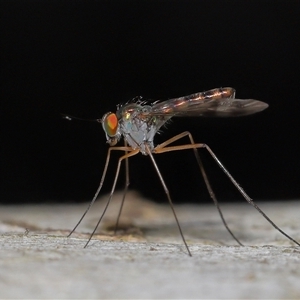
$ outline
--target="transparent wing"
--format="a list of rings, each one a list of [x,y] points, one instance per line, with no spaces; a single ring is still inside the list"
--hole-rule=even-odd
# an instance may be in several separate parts
[[[199,94],[193,94],[193,95],[172,99],[157,103],[153,105],[151,110],[149,113],[150,115],[159,116],[161,115],[166,116],[179,116],[183,117],[192,116],[217,117],[228,117],[243,116],[253,114],[261,111],[267,108],[268,104],[261,101],[250,99],[219,98],[205,98],[197,96]]]

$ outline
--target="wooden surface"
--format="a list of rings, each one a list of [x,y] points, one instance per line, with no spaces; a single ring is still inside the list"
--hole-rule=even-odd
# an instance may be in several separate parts
[[[80,226],[70,239],[66,237],[79,219],[88,204],[64,205],[17,205],[0,207],[0,298],[159,298],[253,298],[300,299],[300,248],[294,245],[274,229],[248,204],[222,204],[225,217],[231,229],[246,247],[239,247],[226,231],[213,204],[176,206],[178,217],[193,257],[188,256],[180,238],[174,218],[168,205],[158,205],[142,198],[132,191],[127,198],[117,235],[112,235],[121,197],[119,193],[115,196],[100,229],[87,248],[82,248],[103,209],[107,196],[95,204]],[[260,204],[262,208],[274,222],[300,242],[300,200]]]

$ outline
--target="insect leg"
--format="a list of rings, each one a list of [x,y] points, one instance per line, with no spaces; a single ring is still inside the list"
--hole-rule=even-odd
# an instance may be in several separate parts
[[[242,195],[246,200],[246,201],[254,207],[269,223],[283,235],[299,246],[300,246],[300,243],[298,242],[286,233],[275,224],[260,208],[247,194],[243,189],[235,180],[229,172],[223,165],[219,160],[212,150],[206,145],[205,146],[205,147],[213,158],[217,163],[219,166],[227,176]]]
[[[114,234],[116,234],[118,228],[120,216],[121,216],[122,211],[125,199],[128,189],[130,183],[129,176],[129,164],[128,157],[126,157],[125,160],[125,185],[123,193],[123,197],[121,203],[121,204],[117,218],[116,224],[115,225]],[[125,139],[124,141],[125,147],[127,147],[127,143]],[[129,153],[127,152],[129,151],[125,151],[125,154]]]
[[[131,149],[133,148],[127,147],[113,147],[113,149],[115,148],[119,148],[118,151],[121,148],[124,152],[125,151],[131,150],[131,152],[127,153],[121,157],[119,159],[115,177],[111,192],[109,198],[101,215],[94,229],[84,247],[85,248],[86,248],[97,229],[103,217],[104,216],[109,205],[115,190],[116,185],[119,174],[121,164],[123,159],[125,159],[135,155],[139,153],[139,149],[133,150]]]
[[[154,153],[163,153],[168,151],[172,151],[189,149],[193,148],[195,156],[200,169],[201,173],[210,196],[212,199],[217,209],[224,226],[232,237],[239,245],[243,246],[243,245],[230,229],[224,217],[221,209],[219,205],[219,203],[211,186],[204,167],[201,159],[199,154],[197,150],[197,148],[202,148],[200,147],[196,147],[192,146],[195,145],[194,141],[190,133],[188,132],[184,132],[182,133],[177,135],[159,145],[154,149]],[[187,136],[190,138],[191,144],[185,145],[175,146],[175,148],[171,147],[165,147],[168,145],[176,141],[185,137]],[[185,146],[189,146],[186,149]],[[167,150],[171,148],[172,150]]]
[[[298,242],[286,233],[275,224],[260,208],[248,195],[243,189],[236,181],[229,172],[220,161],[211,149],[206,144],[198,143],[193,145],[193,140],[191,134],[188,132],[184,132],[178,135],[155,148],[153,152],[156,153],[162,153],[172,151],[182,150],[189,149],[206,148],[207,150],[215,161],[237,189],[247,202],[253,206],[269,223],[283,235],[296,244],[300,247],[300,243]],[[192,144],[183,145],[177,146],[172,146],[163,148],[162,145],[167,145],[185,136],[189,136]]]
[[[79,225],[91,207],[93,205],[99,194],[103,185],[108,167],[109,162],[110,158],[110,154],[112,150],[131,151],[132,151],[132,148],[130,147],[110,147],[108,150],[106,161],[102,176],[99,186],[92,200],[89,204],[87,208],[82,216],[68,236],[69,237],[70,237]]]
[[[169,191],[160,172],[158,167],[150,150],[147,144],[145,142],[145,149],[147,150],[147,154],[149,155],[156,170],[163,187],[166,194],[171,208],[177,224],[181,237],[189,255],[190,256],[192,256],[183,234],[180,224],[175,211],[173,203],[171,199]]]

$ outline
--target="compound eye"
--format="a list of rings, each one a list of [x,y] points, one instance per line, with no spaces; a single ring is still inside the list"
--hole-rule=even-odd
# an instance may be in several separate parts
[[[112,113],[108,113],[103,117],[102,122],[103,128],[107,135],[111,137],[113,137],[116,135],[118,127],[118,120],[116,114]]]

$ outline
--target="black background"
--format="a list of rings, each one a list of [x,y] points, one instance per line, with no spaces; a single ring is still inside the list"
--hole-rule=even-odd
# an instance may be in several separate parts
[[[101,125],[95,122],[66,121],[61,119],[60,112],[84,118],[100,118],[106,111],[115,111],[117,105],[141,94],[145,99],[164,100],[218,87],[231,86],[237,89],[237,98],[253,98],[267,102],[270,106],[266,111],[249,117],[221,119],[189,118],[175,118],[155,141],[159,143],[185,130],[189,130],[197,142],[207,142],[236,179],[254,199],[272,200],[298,198],[300,194],[299,131],[300,94],[299,89],[299,45],[300,1],[214,1],[1,1],[1,202],[10,203],[82,201],[91,199],[98,185],[104,165],[108,146]],[[157,162],[176,202],[205,201],[209,199],[191,151],[156,155]],[[149,158],[139,155],[131,159],[131,187],[159,201],[165,201],[165,196]],[[212,184],[219,198],[230,201],[241,198],[229,181],[204,150],[200,150]],[[103,192],[108,192],[111,186],[119,153],[114,154]],[[120,179],[119,189],[124,185]]]

